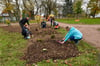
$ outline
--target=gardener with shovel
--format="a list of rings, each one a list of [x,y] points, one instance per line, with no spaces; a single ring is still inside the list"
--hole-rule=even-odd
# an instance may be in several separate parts
[[[66,29],[68,32],[64,38],[62,40],[58,41],[60,44],[64,44],[67,40],[70,40],[75,42],[75,44],[78,44],[79,42],[79,40],[81,40],[83,36],[83,34],[77,29],[75,27],[67,26]]]

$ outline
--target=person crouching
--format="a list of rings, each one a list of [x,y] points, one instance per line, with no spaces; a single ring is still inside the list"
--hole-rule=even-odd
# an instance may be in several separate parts
[[[30,39],[32,35],[32,34],[30,30],[30,29],[27,24],[25,24],[22,29],[22,35],[23,35],[25,39]]]
[[[58,41],[59,43],[63,44],[68,40],[74,41],[76,45],[77,44],[78,44],[81,39],[83,38],[83,34],[77,29],[75,27],[67,26],[66,29],[68,32],[64,38],[62,40]]]
[[[54,21],[53,24],[54,28],[57,29],[60,27],[58,22],[56,21]]]
[[[46,22],[44,21],[41,22],[41,27],[44,28],[46,28]]]

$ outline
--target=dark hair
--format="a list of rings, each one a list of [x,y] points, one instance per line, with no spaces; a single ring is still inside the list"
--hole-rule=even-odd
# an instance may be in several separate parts
[[[67,29],[70,27],[66,26],[66,30]]]

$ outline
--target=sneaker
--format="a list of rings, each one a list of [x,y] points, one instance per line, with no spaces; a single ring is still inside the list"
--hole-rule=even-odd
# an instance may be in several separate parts
[[[30,39],[30,36],[27,36],[26,39]]]

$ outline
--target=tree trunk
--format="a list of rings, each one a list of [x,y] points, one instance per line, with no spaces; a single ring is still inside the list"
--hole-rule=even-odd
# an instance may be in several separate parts
[[[18,0],[16,0],[16,6],[17,10],[16,8],[17,12],[17,19],[19,22],[20,18],[20,11],[19,7]]]
[[[95,10],[93,14],[93,18],[95,18],[96,10]]]

